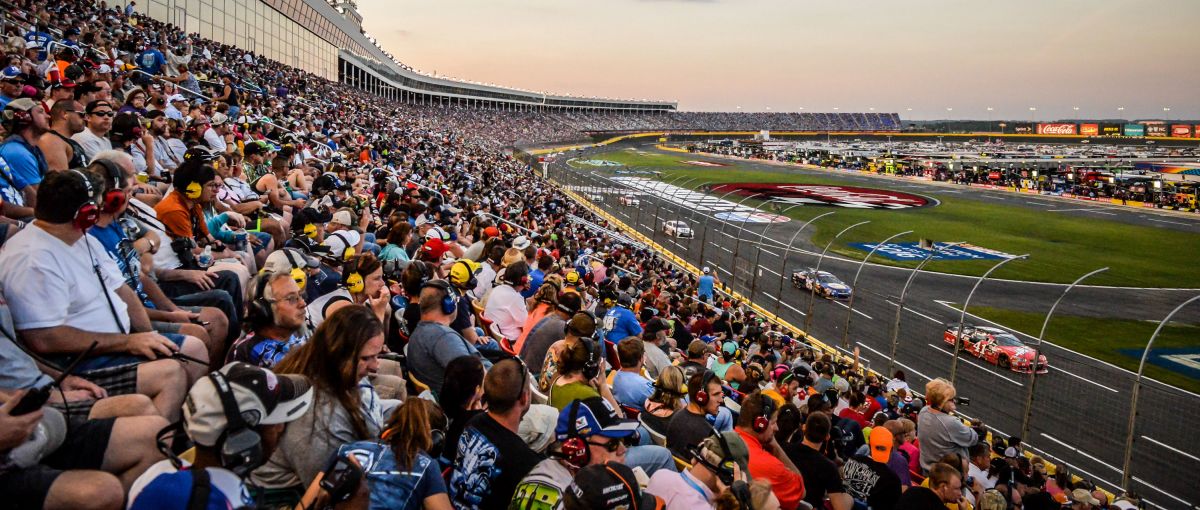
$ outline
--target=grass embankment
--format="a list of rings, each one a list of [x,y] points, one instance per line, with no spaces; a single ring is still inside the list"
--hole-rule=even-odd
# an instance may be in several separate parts
[[[1141,287],[1181,287],[1200,288],[1200,272],[1195,269],[1200,248],[1200,235],[1097,218],[1082,218],[1012,205],[962,198],[967,193],[930,193],[941,205],[905,210],[868,210],[804,206],[791,209],[787,215],[803,221],[834,209],[836,213],[815,223],[815,242],[822,245],[847,226],[862,221],[871,221],[843,235],[831,250],[849,258],[859,259],[866,254],[847,243],[875,242],[907,229],[915,233],[898,240],[911,242],[923,237],[941,242],[961,241],[1012,254],[1031,254],[1028,260],[1012,262],[994,273],[992,278],[1068,283],[1086,272],[1106,266],[1112,269],[1088,280],[1087,284]],[[751,170],[733,160],[722,161],[730,166],[713,168],[698,167],[683,162],[696,157],[685,154],[662,154],[624,149],[590,156],[586,159],[601,159],[661,172],[663,181],[675,179],[692,189],[705,183],[766,182],[859,185],[831,173],[826,175],[801,175],[783,166],[776,170]],[[926,266],[928,270],[958,274],[979,275],[997,261],[935,261]],[[876,255],[871,262],[910,267],[916,262],[897,262]],[[890,182],[882,179],[875,186],[884,190],[892,186]],[[612,175],[614,167],[589,167]],[[751,199],[746,205],[761,205]]]

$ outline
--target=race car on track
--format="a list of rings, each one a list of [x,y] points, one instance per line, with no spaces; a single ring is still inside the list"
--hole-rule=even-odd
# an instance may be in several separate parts
[[[619,204],[623,206],[640,206],[640,199],[632,195],[623,195],[618,198]]]
[[[1026,373],[1033,369],[1034,349],[1027,346],[1011,333],[995,327],[977,326],[965,322],[962,326],[961,341],[961,349],[1001,368]],[[957,322],[945,325],[944,342],[950,346],[954,345],[959,326]],[[1038,354],[1037,373],[1044,373],[1048,372],[1046,356]]]
[[[603,195],[596,193],[588,193],[584,196],[588,201],[595,202],[599,202],[603,201]]]
[[[667,221],[663,223],[662,231],[665,235],[678,238],[694,238],[694,233],[690,227],[685,222],[679,221]]]
[[[809,268],[804,270],[793,272],[792,277],[793,286],[807,290],[815,290],[816,294],[833,299],[847,299],[851,296],[852,288],[830,273],[825,271],[819,271]]]

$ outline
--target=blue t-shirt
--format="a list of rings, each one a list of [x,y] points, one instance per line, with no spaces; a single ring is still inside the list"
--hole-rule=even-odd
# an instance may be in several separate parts
[[[698,280],[698,295],[712,298],[715,278],[711,275],[703,275]]]
[[[95,226],[89,229],[88,233],[99,241],[117,264],[123,275],[127,286],[134,290],[146,308],[153,309],[156,307],[144,291],[144,287],[140,279],[140,272],[141,268],[139,255],[130,242],[122,242],[128,240],[125,232],[118,221],[113,221],[107,227]]]
[[[614,344],[627,337],[633,336],[640,337],[643,331],[643,329],[632,311],[622,306],[616,306],[608,311],[605,315],[603,321],[603,325],[606,332],[605,336],[605,340]]]
[[[21,206],[24,206],[24,196],[16,186],[15,181],[15,177],[10,167],[4,159],[0,156],[0,197],[6,202]]]
[[[20,136],[15,135],[9,137],[0,147],[0,158],[4,159],[12,171],[13,183],[18,190],[22,190],[28,186],[40,184],[44,175],[48,170],[48,165],[40,148],[30,145]]]
[[[25,36],[26,42],[30,41],[37,42],[41,48],[38,55],[38,61],[44,61],[48,57],[47,50],[48,44],[55,39],[52,35],[45,32],[35,31],[30,31]]]
[[[394,453],[388,445],[373,441],[360,441],[340,446],[338,456],[349,454],[354,456],[361,464],[370,492],[369,509],[418,510],[424,508],[423,504],[424,498],[448,492],[440,472],[438,463],[425,452],[419,452],[411,465],[402,470],[396,460]]]
[[[624,371],[619,371],[614,375],[612,392],[619,404],[632,407],[642,412],[644,403],[653,393],[653,382],[640,375]]]
[[[162,68],[166,63],[165,59],[162,53],[156,49],[150,48],[138,55],[137,62],[140,68],[147,73],[156,75],[160,73]]]
[[[528,298],[533,296],[544,282],[545,273],[539,269],[535,269],[529,272],[530,282],[529,288],[519,293],[525,298]]]

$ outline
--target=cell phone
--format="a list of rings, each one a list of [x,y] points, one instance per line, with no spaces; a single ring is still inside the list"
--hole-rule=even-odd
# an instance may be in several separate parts
[[[61,384],[66,377],[69,376],[79,363],[91,353],[98,344],[95,340],[88,348],[74,359],[60,374],[53,383],[45,385],[41,387],[30,390],[24,394],[20,400],[10,413],[13,417],[28,414],[42,408],[49,398],[53,387]]]

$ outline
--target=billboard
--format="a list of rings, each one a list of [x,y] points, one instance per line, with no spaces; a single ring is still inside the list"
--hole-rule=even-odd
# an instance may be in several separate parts
[[[1037,126],[1037,134],[1046,135],[1072,135],[1076,134],[1076,125],[1072,123],[1039,123]]]
[[[1013,125],[1013,133],[1020,134],[1031,134],[1034,132],[1034,128],[1032,124],[1024,123],[1018,123]]]
[[[1200,138],[1200,124],[1198,124],[1194,126],[1193,134],[1195,138]]]
[[[1190,138],[1192,135],[1192,126],[1187,124],[1173,124],[1170,131],[1172,137]]]
[[[1123,131],[1124,136],[1135,136],[1140,137],[1146,135],[1145,130],[1145,126],[1141,124],[1125,124]]]
[[[1092,124],[1081,124],[1079,127],[1079,134],[1086,136],[1098,136],[1100,132],[1099,124]]]
[[[1145,130],[1146,136],[1151,137],[1164,137],[1168,136],[1168,126],[1164,124],[1145,124]]]
[[[1121,124],[1100,124],[1100,134],[1104,136],[1117,136],[1121,134]]]

